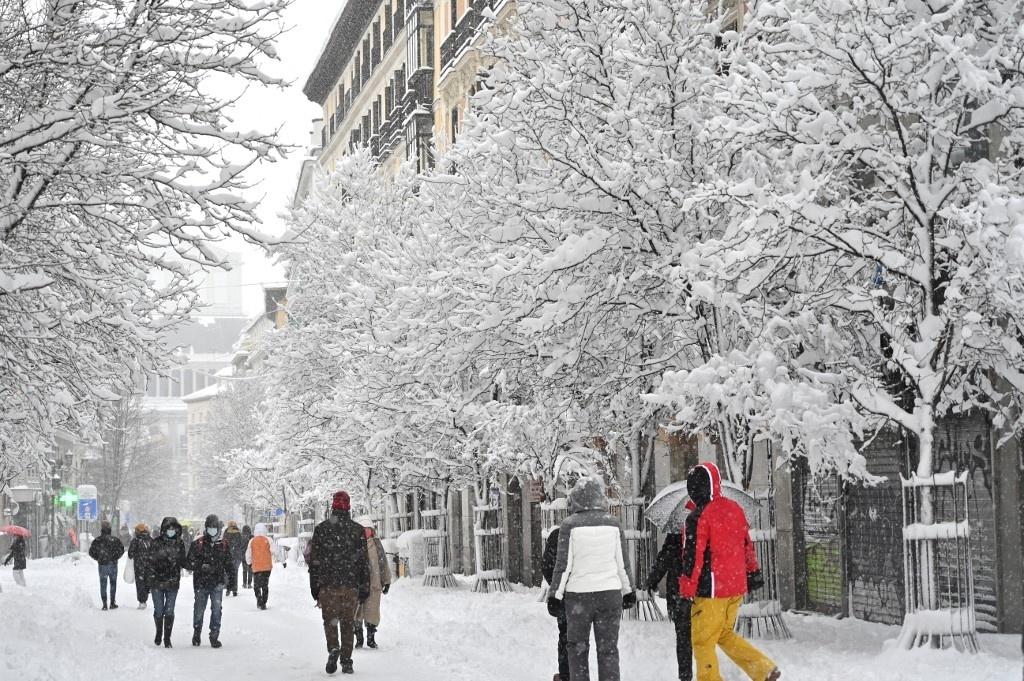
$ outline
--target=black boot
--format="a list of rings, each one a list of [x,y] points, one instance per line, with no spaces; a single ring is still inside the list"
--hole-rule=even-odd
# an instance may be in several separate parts
[[[156,635],[154,641],[155,645],[160,645],[163,640],[164,618],[154,615],[154,619],[156,631]]]
[[[222,643],[219,640],[219,634],[215,634],[211,633],[209,639],[211,647],[217,649],[222,647]]]
[[[326,662],[325,670],[328,675],[333,674],[337,671],[338,661],[340,654],[340,649],[335,649],[330,651],[327,663]]]
[[[362,621],[355,621],[354,624],[355,648],[362,648],[364,644],[363,630]]]
[[[164,622],[164,639],[163,643],[165,648],[172,648],[171,637],[175,616],[166,616],[163,618]]]
[[[350,659],[341,660],[341,668],[343,674],[354,674],[353,661]]]
[[[102,602],[102,610],[104,611],[108,610],[107,598],[104,595],[102,598],[101,596]]]
[[[366,628],[366,645],[368,648],[375,649],[378,647],[375,638],[375,634],[378,626],[367,623]]]
[[[115,599],[113,595],[111,597],[110,608],[111,610],[119,608],[118,607],[118,606]]]
[[[194,627],[194,631],[192,639],[192,645],[197,647],[201,645],[201,635],[202,627]]]

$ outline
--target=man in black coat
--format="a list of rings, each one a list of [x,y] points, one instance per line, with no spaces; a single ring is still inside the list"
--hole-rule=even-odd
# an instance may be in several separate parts
[[[558,632],[557,654],[558,662],[558,673],[554,676],[553,681],[569,681],[570,677],[567,647],[567,623],[563,608],[557,616]],[[542,573],[544,578],[548,583],[550,587],[557,559],[558,548],[559,528],[555,527],[548,536],[545,545],[542,562]]]
[[[98,564],[102,605],[102,610],[108,610],[107,590],[109,582],[110,600],[109,609],[117,609],[116,598],[117,576],[117,562],[126,550],[120,538],[112,535],[112,528],[110,522],[104,521],[101,524],[101,536],[95,539],[90,546],[89,554]]]
[[[648,591],[656,592],[662,579],[666,577],[666,596],[669,616],[675,626],[678,675],[679,681],[692,681],[691,600],[682,598],[679,592],[679,579],[683,569],[682,562],[682,536],[678,531],[667,535],[647,580]]]
[[[229,521],[228,526],[224,534],[224,538],[227,542],[232,556],[232,566],[228,576],[228,580],[226,586],[228,594],[238,597],[238,573],[239,567],[243,561],[248,543],[235,521]]]
[[[216,515],[211,514],[205,519],[203,535],[192,542],[186,561],[186,568],[192,571],[195,596],[193,618],[193,646],[201,646],[201,634],[207,601],[209,601],[211,614],[210,619],[209,639],[211,647],[219,649],[222,645],[219,639],[221,624],[223,594],[232,565],[231,551],[227,542],[223,538],[217,539],[220,532],[220,521]]]
[[[311,594],[321,609],[329,655],[326,667],[327,674],[335,673],[340,658],[343,673],[353,673],[352,652],[353,647],[354,617],[358,606],[370,596],[370,568],[363,526],[351,520],[351,504],[348,492],[340,491],[333,496],[331,516],[315,528],[310,548],[309,569]]]

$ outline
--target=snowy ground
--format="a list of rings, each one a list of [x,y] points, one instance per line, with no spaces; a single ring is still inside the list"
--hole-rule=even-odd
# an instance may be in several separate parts
[[[28,588],[16,587],[9,570],[0,570],[0,678],[21,681],[109,681],[113,678],[139,678],[151,681],[287,681],[323,677],[326,652],[319,615],[310,598],[304,569],[276,567],[271,582],[269,611],[257,611],[251,590],[225,600],[221,648],[190,646],[191,592],[187,577],[179,596],[173,650],[153,647],[151,610],[134,610],[134,586],[119,583],[119,611],[100,611],[96,569],[91,560],[76,562],[67,559],[32,561],[26,573]],[[356,678],[390,681],[549,681],[555,669],[555,627],[533,589],[509,594],[473,594],[467,585],[453,593],[427,589],[410,580],[401,580],[385,598],[379,650],[355,651]],[[1021,678],[1020,637],[984,635],[982,655],[969,656],[949,651],[887,651],[885,641],[894,637],[897,629],[849,620],[794,616],[789,619],[796,640],[762,644],[783,670],[786,681],[905,681],[1007,681]],[[666,623],[624,622],[621,646],[624,681],[670,681],[675,678],[672,628]],[[726,679],[746,678],[726,662]]]

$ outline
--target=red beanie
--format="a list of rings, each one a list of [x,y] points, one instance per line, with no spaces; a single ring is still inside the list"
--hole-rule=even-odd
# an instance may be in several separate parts
[[[346,491],[339,491],[334,494],[332,504],[332,510],[339,510],[348,511],[351,509],[350,496]]]

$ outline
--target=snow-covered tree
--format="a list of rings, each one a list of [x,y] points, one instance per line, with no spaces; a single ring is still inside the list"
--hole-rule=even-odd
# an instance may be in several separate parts
[[[718,313],[713,292],[693,276],[700,272],[693,250],[714,228],[702,205],[683,211],[683,201],[704,177],[707,149],[699,136],[708,113],[702,94],[717,80],[720,55],[715,46],[725,15],[708,14],[706,3],[657,0],[624,3],[607,0],[523,0],[508,31],[494,35],[484,47],[490,66],[485,88],[473,99],[466,125],[449,159],[458,172],[451,179],[451,212],[476,243],[475,258],[483,276],[475,305],[480,327],[491,339],[477,359],[481,367],[502,368],[514,398],[519,391],[557,407],[554,415],[573,422],[577,441],[599,442],[625,464],[627,491],[636,495],[652,472],[654,438],[667,413],[642,397],[654,389],[664,371],[703,361],[730,341],[729,320]],[[748,452],[739,445],[723,453],[741,462],[729,469],[744,469]]]
[[[239,84],[268,85],[277,82],[262,70],[262,62],[275,56],[272,43],[285,0],[11,0],[0,4],[0,204],[0,375],[2,465],[20,466],[32,452],[44,452],[54,426],[90,435],[98,402],[113,400],[140,381],[124,367],[135,367],[140,375],[158,369],[164,353],[156,339],[196,306],[193,271],[222,264],[210,244],[235,234],[256,240],[254,203],[243,197],[246,170],[279,150],[272,134],[236,129],[229,111]]]
[[[1024,382],[1024,280],[1016,255],[1021,219],[1024,77],[1020,3],[991,0],[770,0],[756,3],[744,33],[730,36],[728,79],[710,96],[721,110],[707,125],[706,140],[720,150],[710,178],[686,205],[701,203],[720,216],[722,231],[700,249],[708,272],[734,294],[742,315],[771,319],[771,328],[789,327],[790,332],[759,338],[772,363],[826,378],[835,398],[851,401],[866,417],[903,428],[913,436],[917,475],[935,473],[935,432],[939,418],[976,409],[988,410],[996,426],[1015,431]],[[757,355],[723,356],[707,369],[728,377],[759,361]],[[932,521],[927,488],[922,488],[920,503],[924,524]],[[752,405],[763,419],[772,409]]]

